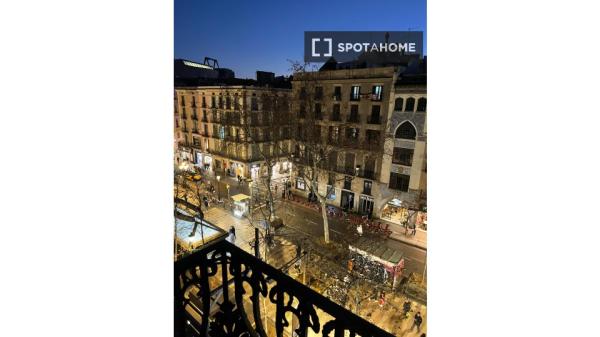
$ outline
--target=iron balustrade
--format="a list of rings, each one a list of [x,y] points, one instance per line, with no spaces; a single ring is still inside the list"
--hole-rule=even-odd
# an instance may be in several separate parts
[[[270,305],[275,307],[275,313],[271,316],[274,320],[275,336],[281,337],[292,328],[298,336],[306,337],[310,329],[315,333],[325,337],[337,337],[345,335],[367,337],[393,337],[393,335],[381,329],[285,274],[225,240],[222,239],[208,243],[193,253],[175,262],[174,279],[174,297],[175,337],[201,336],[220,337],[267,337],[263,323],[263,303],[268,301]]]

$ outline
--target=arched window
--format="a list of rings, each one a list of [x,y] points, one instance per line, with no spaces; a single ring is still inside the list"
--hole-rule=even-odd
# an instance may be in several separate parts
[[[417,111],[426,111],[426,107],[427,99],[425,98],[421,98],[418,100],[417,107]]]
[[[395,100],[395,104],[394,109],[396,111],[402,111],[404,102],[403,98],[400,97]]]
[[[405,111],[414,111],[415,99],[412,97],[411,97],[407,99],[406,104]]]
[[[412,139],[412,140],[416,139],[416,129],[410,122],[406,121],[400,125],[396,130],[395,134],[395,138],[406,139]]]

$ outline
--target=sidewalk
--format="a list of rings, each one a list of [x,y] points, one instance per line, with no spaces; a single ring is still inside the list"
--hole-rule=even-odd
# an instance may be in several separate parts
[[[415,236],[410,235],[410,229],[408,235],[405,235],[405,228],[398,224],[383,219],[375,218],[372,220],[376,222],[380,222],[383,224],[389,224],[389,228],[392,232],[390,239],[402,242],[416,247],[422,249],[427,250],[427,231],[417,228]],[[320,214],[320,212],[315,208],[307,206],[296,200],[303,198],[295,195],[294,197],[294,201],[286,200],[287,203],[295,206],[316,212]],[[340,221],[339,218],[335,217],[329,216],[329,221]],[[330,205],[332,207],[339,209],[339,207]],[[306,198],[301,199],[306,201]]]
[[[414,236],[410,235],[411,229],[408,230],[408,235],[405,235],[405,229],[403,226],[381,219],[376,219],[376,221],[380,221],[385,224],[389,224],[389,228],[392,232],[390,238],[399,241],[427,250],[427,231],[417,228]]]

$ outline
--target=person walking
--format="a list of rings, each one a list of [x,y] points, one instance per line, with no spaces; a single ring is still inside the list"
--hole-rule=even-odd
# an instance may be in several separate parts
[[[229,231],[229,233],[226,239],[229,242],[233,244],[235,244],[236,236],[235,232],[235,228],[232,226]]]
[[[278,186],[279,185],[275,184],[275,194],[279,193],[278,192]]]
[[[292,200],[292,193],[291,189],[292,188],[288,189],[288,199],[291,200]]]
[[[417,312],[414,317],[413,326],[411,327],[411,331],[413,330],[415,326],[417,327],[417,331],[420,332],[420,328],[422,321],[422,317],[420,313],[421,312]]]

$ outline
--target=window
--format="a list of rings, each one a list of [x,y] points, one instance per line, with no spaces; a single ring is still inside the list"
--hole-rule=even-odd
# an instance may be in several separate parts
[[[331,122],[332,121],[340,121],[340,104],[334,104],[332,108]]]
[[[192,107],[196,107],[196,103],[195,96],[192,96]]]
[[[372,108],[371,115],[369,120],[369,124],[380,124],[380,112],[381,106],[377,105],[373,105]]]
[[[193,144],[197,146],[200,146],[200,140],[198,138],[194,137],[193,138]]]
[[[351,108],[350,115],[348,118],[348,122],[355,123],[359,123],[360,121],[358,107],[358,105],[351,105]]]
[[[298,118],[305,118],[306,114],[306,106],[303,104],[301,104],[299,109]]]
[[[366,138],[367,144],[371,147],[375,147],[379,145],[380,135],[380,131],[372,130],[366,130]]]
[[[185,98],[182,94],[181,99],[181,106],[185,106]]]
[[[226,105],[226,109],[229,110],[231,109],[231,99],[228,95],[226,98],[226,102],[225,103]]]
[[[411,97],[407,99],[406,104],[405,111],[414,111],[415,99],[412,97]]]
[[[337,168],[338,154],[336,151],[331,151],[333,152],[330,152],[328,160],[329,160],[329,166],[330,170],[334,170]],[[329,184],[333,185],[332,183]],[[331,174],[330,177],[331,179]]]
[[[343,188],[347,190],[351,190],[352,178],[353,177],[346,176],[345,175]]]
[[[400,125],[397,129],[395,133],[395,138],[404,139],[409,139],[413,140],[416,139],[416,129],[410,122],[406,121]]]
[[[350,100],[352,101],[356,101],[360,100],[360,86],[353,86],[351,87],[351,91]]]
[[[358,139],[359,133],[359,129],[357,128],[346,128],[346,138],[351,139],[349,140],[354,140]]]
[[[372,95],[371,99],[375,101],[381,101],[382,99],[382,85],[376,85],[372,87]]]
[[[315,87],[315,99],[319,100],[322,99],[323,95],[323,87],[319,86]]]
[[[408,191],[410,176],[402,174],[398,174],[393,172],[391,174],[390,172],[389,188],[398,190],[406,192]]]
[[[372,181],[365,180],[363,186],[363,194],[365,194],[370,195],[371,193],[372,185]]]
[[[220,109],[223,109],[224,105],[223,104],[223,100],[222,96],[219,96],[218,101],[218,105]]]
[[[215,108],[217,107],[216,103],[216,99],[215,96],[212,96],[211,99],[211,108]]]
[[[411,166],[412,164],[414,150],[413,149],[409,149],[396,147],[393,151],[393,163],[407,166]]]
[[[335,86],[334,88],[334,92],[333,99],[336,101],[340,101],[341,99],[341,87],[339,86]]]
[[[252,97],[251,100],[251,110],[253,111],[257,111],[258,109],[258,102],[256,97]]]
[[[426,98],[420,98],[418,101],[417,107],[417,111],[426,111]]]
[[[355,170],[354,164],[355,160],[355,154],[348,151],[345,155],[344,169],[345,173],[349,175],[353,175],[356,173]]]
[[[321,103],[315,103],[315,109],[314,113],[315,115],[315,119],[319,120],[323,119],[322,118]]]
[[[206,100],[204,96],[202,96],[202,108],[206,108]]]
[[[402,111],[403,109],[404,102],[403,98],[400,97],[395,100],[394,110],[397,111]]]

